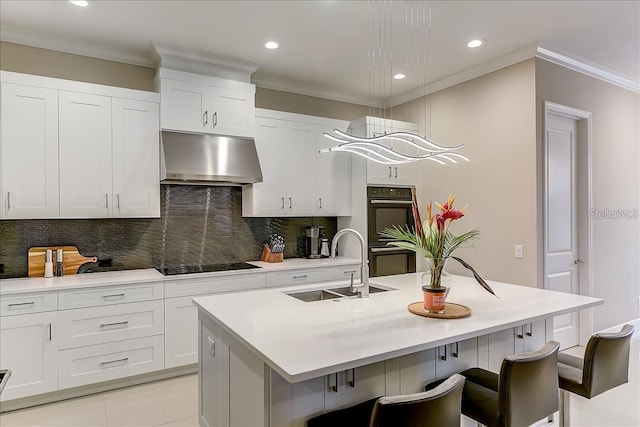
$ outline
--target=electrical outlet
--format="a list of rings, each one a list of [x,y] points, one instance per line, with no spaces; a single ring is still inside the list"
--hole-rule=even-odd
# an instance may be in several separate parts
[[[515,257],[518,258],[523,258],[523,245],[515,245]]]

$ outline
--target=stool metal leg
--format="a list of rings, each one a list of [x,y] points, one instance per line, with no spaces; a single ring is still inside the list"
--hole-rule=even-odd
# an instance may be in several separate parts
[[[560,388],[560,401],[559,424],[560,427],[570,427],[570,393]]]

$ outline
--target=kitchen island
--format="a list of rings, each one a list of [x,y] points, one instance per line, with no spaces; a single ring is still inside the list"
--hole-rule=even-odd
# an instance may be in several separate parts
[[[373,278],[370,284],[389,290],[372,294],[368,299],[350,298],[305,302],[292,297],[287,293],[344,286],[344,282],[326,283],[292,289],[283,288],[199,298],[193,299],[199,310],[199,421],[201,426],[227,425],[238,426],[304,426],[307,419],[317,414],[354,404],[375,396],[419,392],[428,381],[473,366],[497,370],[504,356],[519,351],[534,350],[552,338],[552,317],[602,304],[603,300],[496,282],[489,282],[500,298],[490,295],[471,278],[454,276],[448,300],[469,307],[472,312],[471,316],[459,319],[436,319],[417,316],[407,310],[408,304],[421,300],[420,273]]]

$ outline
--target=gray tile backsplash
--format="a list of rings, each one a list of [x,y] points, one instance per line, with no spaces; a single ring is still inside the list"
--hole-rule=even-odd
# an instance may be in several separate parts
[[[31,246],[75,245],[83,256],[97,256],[100,264],[90,263],[81,267],[80,272],[103,271],[161,267],[188,266],[256,260],[260,258],[262,247],[270,234],[277,233],[285,239],[285,258],[302,256],[304,251],[304,227],[310,224],[324,226],[328,236],[332,236],[337,230],[337,219],[332,217],[294,218],[243,218],[241,206],[241,187],[218,187],[161,185],[161,218],[152,219],[10,220],[0,221],[0,264],[4,264],[4,272],[0,272],[0,278],[28,276],[27,252]]]

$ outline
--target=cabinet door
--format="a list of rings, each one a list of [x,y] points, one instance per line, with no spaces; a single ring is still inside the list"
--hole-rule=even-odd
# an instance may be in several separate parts
[[[209,92],[212,105],[211,127],[206,131],[222,135],[243,136],[250,137],[254,136],[255,132],[254,126],[255,122],[255,95],[252,93],[226,88],[211,87]]]
[[[316,211],[315,198],[315,180],[316,166],[315,145],[316,141],[314,125],[302,123],[283,121],[286,132],[286,142],[285,151],[280,153],[283,157],[280,161],[280,167],[286,170],[286,189],[285,212],[289,215],[314,215]]]
[[[165,79],[161,79],[161,125],[162,129],[178,130],[192,132],[211,132],[214,112],[207,105],[209,94],[209,89],[205,86],[190,83],[177,80]]]
[[[424,386],[435,379],[435,374],[436,354],[435,349],[429,349],[403,356],[399,358],[399,374],[400,394],[407,394],[416,393],[424,391]]]
[[[198,377],[199,385],[199,420],[200,426],[229,426],[230,420],[230,386],[229,347],[220,338],[216,327],[207,318],[199,317],[199,326],[200,341],[199,348],[199,373]]]
[[[2,205],[0,217],[8,219],[55,218],[59,216],[58,183],[58,95],[56,90],[2,83],[1,88],[1,159]]]
[[[0,322],[0,369],[9,369],[13,372],[11,378],[0,396],[0,400],[8,400],[57,390],[57,343],[56,312],[50,312],[33,314],[3,317]]]
[[[323,133],[331,133],[334,128],[323,126],[316,126],[316,148],[314,154],[316,158],[316,214],[322,216],[351,216],[351,155],[347,153],[333,152],[319,154],[319,150],[330,147],[335,145],[335,142],[323,136]]]
[[[545,320],[529,323],[514,328],[515,338],[515,353],[526,352],[530,352],[538,350],[546,343],[546,325]]]
[[[159,128],[158,103],[113,98],[112,102],[113,156],[113,190],[114,208],[114,217],[160,217],[159,140]]]
[[[187,297],[169,298],[165,300],[165,368],[169,368],[191,364],[198,362],[198,335],[197,331],[198,317],[197,307],[193,304],[192,299],[197,296],[185,296]]]
[[[488,335],[488,370],[499,374],[502,362],[505,356],[515,353],[515,341],[514,328],[510,328],[505,330],[492,333]]]
[[[348,370],[344,372],[345,381],[342,400],[342,407],[348,407],[366,400],[385,395],[386,390],[385,369],[385,362],[383,361]]]
[[[465,340],[438,347],[436,350],[437,359],[436,360],[436,379],[445,378],[453,374],[469,368],[478,366],[478,344],[476,338]]]
[[[113,203],[112,196],[112,162],[111,97],[79,93],[59,91],[59,138],[60,216],[66,218],[90,218],[111,217]]]
[[[285,182],[286,176],[283,170],[286,162],[285,143],[286,134],[281,121],[267,118],[256,117],[256,133],[255,142],[263,176],[263,182],[243,187],[243,215],[250,216],[282,216],[285,212]]]

